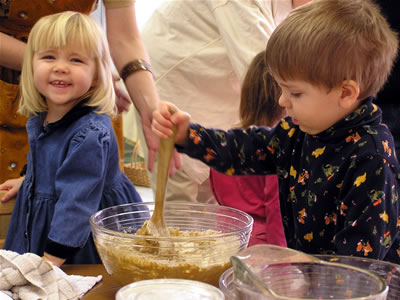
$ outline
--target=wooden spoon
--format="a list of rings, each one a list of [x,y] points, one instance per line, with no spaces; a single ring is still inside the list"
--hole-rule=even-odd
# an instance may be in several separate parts
[[[165,224],[164,219],[164,212],[165,192],[168,179],[168,175],[170,163],[172,155],[174,148],[174,143],[176,132],[176,128],[177,127],[173,126],[173,134],[165,139],[161,139],[160,142],[159,154],[157,170],[157,183],[155,195],[155,204],[153,213],[150,219],[146,222],[143,225],[136,233],[140,235],[163,236],[169,236],[169,231]]]

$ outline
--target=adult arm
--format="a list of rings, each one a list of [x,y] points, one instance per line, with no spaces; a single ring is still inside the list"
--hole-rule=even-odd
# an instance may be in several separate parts
[[[0,32],[0,66],[1,66],[18,71],[20,71],[22,67],[23,58],[26,45],[27,44],[4,33]],[[94,1],[92,11],[94,11],[97,6],[96,1]]]
[[[127,63],[131,62],[137,59],[143,59],[149,62],[149,58],[139,32],[136,21],[136,16],[134,2],[116,1],[104,1],[106,8],[106,14],[107,36],[114,63],[119,73]],[[142,127],[149,152],[148,168],[152,170],[155,152],[158,150],[159,140],[151,131],[152,112],[157,108],[159,101],[159,97],[151,73],[146,71],[137,71],[127,77],[125,84],[131,98],[141,117]],[[117,4],[114,2],[122,2],[122,6]]]
[[[26,45],[25,43],[16,39],[5,34],[0,32],[0,65],[4,67],[19,71],[22,67],[24,52]]]

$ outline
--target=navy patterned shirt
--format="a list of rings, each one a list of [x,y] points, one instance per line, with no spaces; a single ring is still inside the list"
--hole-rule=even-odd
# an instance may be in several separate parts
[[[196,124],[190,124],[186,147],[177,147],[179,151],[201,160],[213,168],[228,175],[254,175],[277,174],[279,178],[280,204],[288,247],[308,253],[327,253],[368,257],[400,263],[400,247],[399,242],[400,212],[399,191],[400,167],[393,148],[393,138],[386,125],[381,123],[381,111],[370,98],[365,100],[358,109],[325,131],[315,135],[310,135],[303,132],[287,118],[281,120],[275,128],[255,127],[225,131],[214,129],[208,129]]]

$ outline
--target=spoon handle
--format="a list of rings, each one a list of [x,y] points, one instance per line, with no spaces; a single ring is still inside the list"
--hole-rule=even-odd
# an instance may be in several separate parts
[[[166,186],[167,185],[169,168],[172,155],[174,148],[174,143],[176,132],[176,128],[177,127],[173,126],[173,134],[165,139],[161,139],[160,142],[159,154],[157,172],[157,184],[155,196],[155,201],[154,214],[159,217],[163,215]]]
[[[245,284],[256,287],[258,291],[262,293],[264,295],[269,297],[273,296],[277,296],[275,292],[269,289],[256,274],[254,274],[246,264],[246,263],[236,256],[233,256],[229,259],[231,260],[235,276],[238,280]]]

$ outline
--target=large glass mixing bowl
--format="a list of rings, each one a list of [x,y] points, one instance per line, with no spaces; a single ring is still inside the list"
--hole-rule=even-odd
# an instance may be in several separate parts
[[[224,206],[204,204],[196,204],[184,202],[166,202],[164,215],[166,225],[170,230],[170,237],[163,237],[140,235],[134,234],[152,214],[154,202],[121,205],[107,208],[96,213],[90,219],[91,228],[96,246],[103,263],[108,273],[114,277],[123,285],[140,280],[163,278],[171,278],[197,280],[217,286],[221,274],[231,266],[230,257],[247,247],[253,223],[252,217],[242,211]]]

